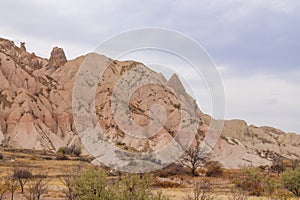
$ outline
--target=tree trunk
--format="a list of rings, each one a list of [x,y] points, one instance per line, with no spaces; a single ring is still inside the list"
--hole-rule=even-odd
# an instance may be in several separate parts
[[[195,176],[196,176],[196,171],[195,173],[196,170],[194,166],[192,168],[192,175]]]

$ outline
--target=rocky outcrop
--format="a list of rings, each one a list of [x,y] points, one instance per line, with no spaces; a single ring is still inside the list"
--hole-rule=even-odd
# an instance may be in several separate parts
[[[54,47],[51,53],[48,65],[49,65],[49,67],[53,68],[57,68],[61,66],[65,65],[65,64],[67,61],[64,51],[62,48]]]
[[[55,150],[62,146],[75,144],[79,145],[80,141],[73,121],[72,104],[72,93],[75,80],[79,67],[86,56],[82,56],[68,62],[62,48],[54,47],[49,60],[37,56],[33,53],[26,52],[25,43],[21,44],[20,48],[15,46],[13,42],[5,39],[0,39],[0,139],[4,144],[20,148],[41,149],[48,149]],[[186,92],[178,76],[174,74],[169,80],[140,63],[133,61],[114,61],[102,55],[103,60],[111,63],[99,79],[95,97],[95,108],[98,122],[110,142],[115,143],[118,147],[132,151],[140,151],[147,152],[159,149],[170,142],[178,132],[181,111],[193,110],[194,114],[199,116],[198,125],[197,139],[201,140],[206,135],[211,118],[200,111],[195,101]],[[221,136],[211,155],[213,159],[221,162],[225,167],[234,168],[244,165],[262,165],[269,164],[274,156],[279,155],[292,159],[300,156],[299,146],[300,142],[300,136],[295,134],[288,134],[275,128],[250,126],[243,120],[230,120],[225,122],[224,128]],[[145,85],[134,92],[129,102],[129,111],[133,123],[142,126],[147,126],[151,120],[151,105],[160,103],[166,110],[166,122],[156,135],[147,140],[141,138],[139,139],[125,133],[114,118],[112,110],[112,93],[119,81],[131,71],[138,69],[145,72],[160,81],[168,87],[152,84]],[[183,141],[187,138],[176,138]],[[130,83],[128,78],[123,81]]]
[[[0,139],[8,145],[20,148],[45,149],[56,149],[62,146],[68,145],[72,141],[75,134],[72,129],[72,122],[62,120],[61,115],[63,115],[58,105],[63,105],[64,99],[61,85],[49,74],[51,73],[47,68],[48,60],[26,52],[25,44],[23,43],[20,48],[15,46],[13,42],[5,39],[0,39],[0,119],[1,124]]]
[[[20,50],[22,51],[26,51],[25,42],[21,42],[20,45]]]
[[[300,136],[293,133],[285,133],[281,130],[270,127],[257,127],[252,125],[248,126],[246,122],[241,120],[230,120],[225,122],[224,128],[220,139],[215,147],[212,155],[214,160],[219,160],[226,168],[236,168],[240,166],[247,166],[270,165],[276,156],[281,156],[290,159],[299,159],[300,153]]]

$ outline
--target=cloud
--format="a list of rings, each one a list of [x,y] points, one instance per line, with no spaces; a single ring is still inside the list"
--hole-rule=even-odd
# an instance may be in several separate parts
[[[136,0],[126,1],[116,0],[58,1],[44,0],[46,1],[30,0],[19,1],[11,0],[1,2],[0,23],[0,36],[19,41],[26,41],[28,51],[35,51],[39,55],[48,57],[53,46],[60,46],[64,48],[69,59],[73,58],[92,50],[100,43],[117,33],[135,28],[149,26],[170,28],[181,32],[193,38],[206,48],[217,65],[222,75],[226,89],[228,118],[244,118],[252,123],[261,124],[268,124],[288,130],[300,132],[299,127],[295,119],[300,119],[300,114],[297,110],[300,84],[299,78],[300,64],[299,54],[300,50],[300,25],[300,2],[296,0],[267,0],[263,1],[257,0],[247,1],[233,0],[223,1],[219,0],[185,1],[177,0],[157,1],[140,1]],[[198,101],[203,110],[210,112],[211,108],[209,100],[200,82],[193,72],[183,70],[182,75],[192,83],[192,87],[199,93]],[[167,65],[174,66],[182,72],[182,63],[171,60]]]
[[[300,95],[300,89],[299,84],[296,85],[282,77],[272,74],[258,74],[240,78],[236,77],[231,79],[224,80],[225,92],[226,92],[227,112],[227,118],[239,118],[246,119],[249,123],[257,125],[268,125],[283,129],[284,131],[296,132],[300,133],[299,122],[300,110],[298,109],[300,105],[299,101]]]

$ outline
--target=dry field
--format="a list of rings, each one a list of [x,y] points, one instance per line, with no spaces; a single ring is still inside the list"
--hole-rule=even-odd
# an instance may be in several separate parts
[[[62,190],[65,188],[60,178],[73,171],[80,171],[92,165],[87,162],[88,158],[81,157],[80,159],[76,157],[72,157],[68,160],[57,160],[55,153],[47,151],[19,150],[16,149],[0,148],[0,152],[3,156],[2,161],[0,158],[0,178],[11,175],[15,167],[24,167],[30,170],[34,174],[46,174],[49,178],[49,185],[48,183],[49,191],[41,198],[44,200],[52,200],[50,199],[61,200],[65,199]],[[185,196],[189,193],[191,194],[193,190],[193,182],[207,180],[212,184],[214,199],[223,200],[227,200],[230,192],[233,187],[232,178],[236,172],[235,170],[226,170],[221,178],[194,177],[194,178],[187,175],[179,175],[162,178],[157,176],[154,180],[153,189],[156,191],[161,191],[171,199],[174,200],[183,200]],[[19,200],[27,199],[18,190],[14,199]],[[250,197],[249,200],[268,199],[261,197]],[[10,195],[7,191],[3,199],[10,199]]]
[[[2,178],[8,176],[12,174],[15,167],[24,167],[32,172],[32,174],[46,174],[49,178],[49,192],[43,196],[43,199],[65,199],[63,193],[61,192],[64,188],[63,184],[60,179],[68,173],[74,171],[85,168],[92,165],[87,162],[81,161],[76,158],[70,158],[70,160],[56,160],[56,156],[53,152],[45,151],[22,150],[14,149],[1,148],[0,151],[4,158],[3,160],[0,160],[0,177]],[[15,199],[19,200],[25,199],[20,193],[18,190]],[[7,192],[4,199],[10,199],[10,195]]]

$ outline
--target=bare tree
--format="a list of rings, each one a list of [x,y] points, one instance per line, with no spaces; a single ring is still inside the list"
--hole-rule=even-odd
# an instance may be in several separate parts
[[[75,180],[79,175],[82,168],[82,165],[80,164],[75,167],[67,170],[62,170],[63,177],[61,178],[60,179],[60,180],[65,187],[62,191],[67,199],[70,200],[75,200],[78,196],[78,195],[74,189],[74,182]]]
[[[2,200],[4,195],[7,190],[7,186],[5,184],[4,185],[0,179],[1,184],[0,182],[0,200]]]
[[[19,188],[19,184],[17,180],[10,176],[8,176],[7,178],[6,176],[5,184],[7,188],[7,189],[11,194],[11,200],[15,199],[14,198],[15,191]]]
[[[48,186],[49,180],[48,178],[47,180],[47,175],[41,174],[40,175],[36,175],[30,180],[29,185],[29,200],[40,200],[41,196],[46,193],[47,193],[48,189],[47,184]]]
[[[74,190],[74,180],[76,176],[75,174],[65,174],[63,178],[60,179],[60,180],[63,184],[65,187],[66,188],[62,190],[62,191],[67,199],[70,200],[75,200],[77,197],[77,195],[75,191]]]
[[[184,166],[188,167],[191,171],[191,173],[194,177],[195,176],[197,175],[196,170],[199,167],[205,162],[204,153],[201,149],[199,145],[200,144],[195,144],[197,145],[192,145],[187,149],[182,157],[181,162]]]
[[[208,180],[204,180],[200,182],[196,182],[194,186],[193,192],[192,196],[191,194],[186,194],[186,197],[185,195],[184,200],[211,200],[215,199],[215,196],[213,194],[212,186],[210,182]]]
[[[22,195],[24,192],[24,188],[27,182],[32,178],[32,174],[28,169],[17,167],[15,167],[13,171],[13,178],[17,180],[18,180],[21,190]]]

